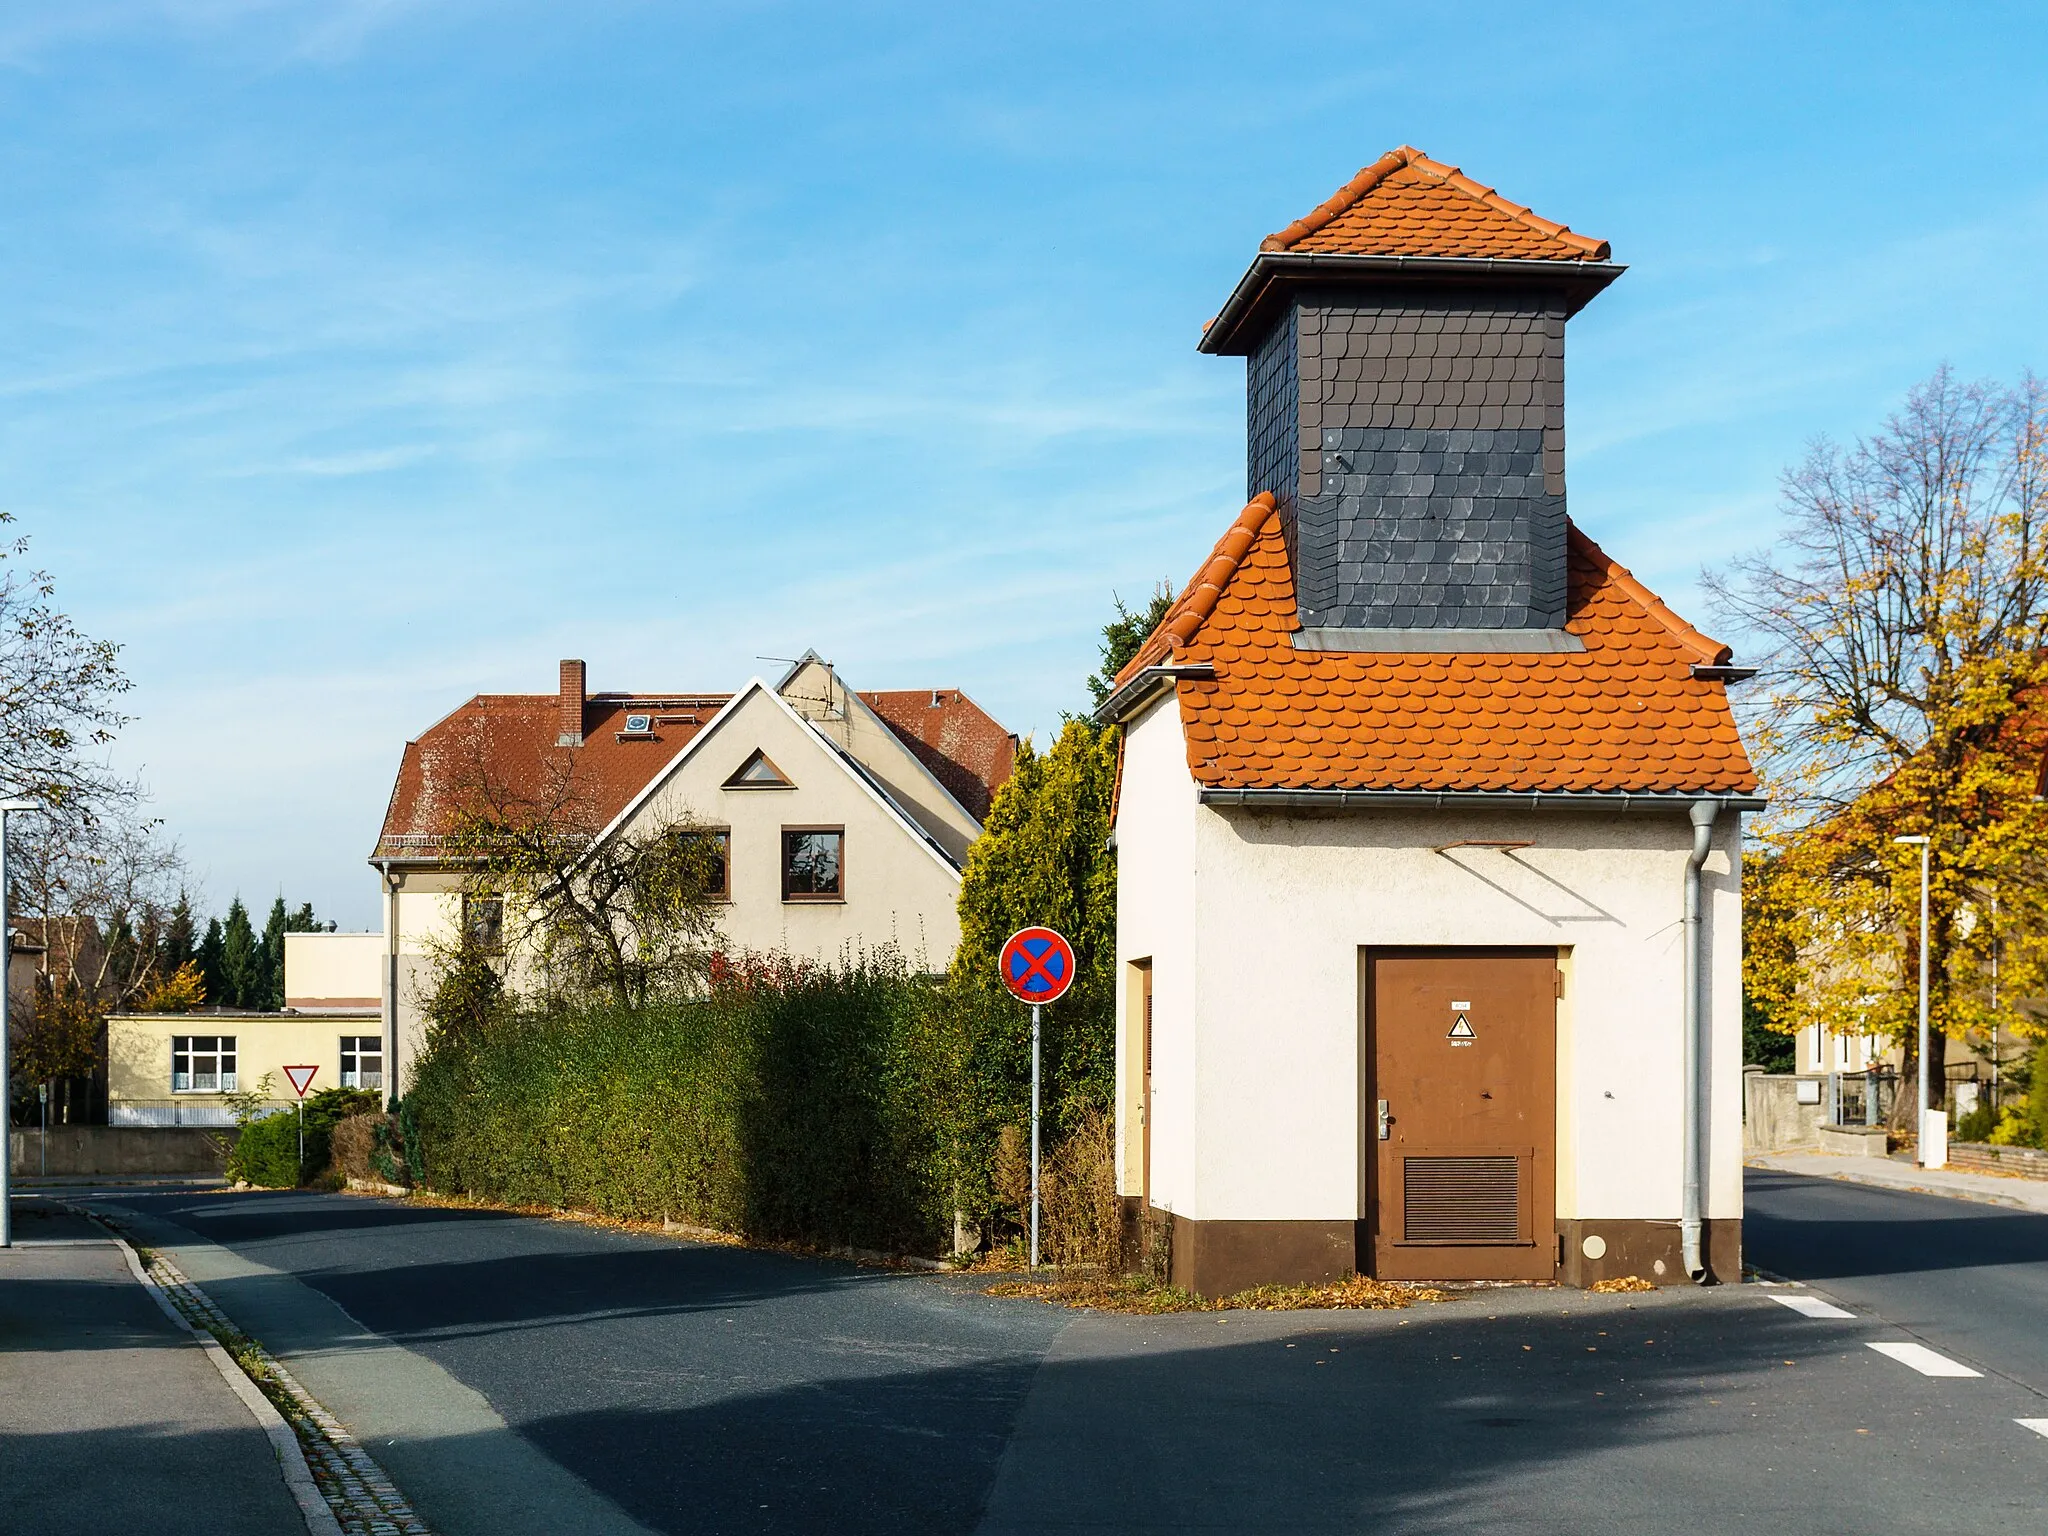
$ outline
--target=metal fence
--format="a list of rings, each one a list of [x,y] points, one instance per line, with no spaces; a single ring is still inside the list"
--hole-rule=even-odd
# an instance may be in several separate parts
[[[1886,1123],[1897,1100],[1899,1086],[1898,1075],[1884,1068],[1864,1072],[1829,1074],[1826,1086],[1826,1124],[1838,1126],[1878,1126]]]
[[[111,1102],[108,1107],[108,1125],[119,1127],[152,1128],[233,1128],[237,1123],[232,1106],[214,1101],[179,1099],[140,1100],[127,1099]],[[258,1111],[256,1118],[289,1111],[291,1103],[273,1102]]]

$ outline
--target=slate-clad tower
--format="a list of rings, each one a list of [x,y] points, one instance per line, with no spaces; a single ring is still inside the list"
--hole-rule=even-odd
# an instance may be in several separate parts
[[[1275,494],[1291,554],[1303,648],[1372,651],[1576,650],[1565,629],[1564,338],[1566,320],[1623,269],[1607,262],[1609,247],[1544,219],[1406,146],[1382,157],[1327,202],[1270,238],[1201,342],[1204,352],[1247,357],[1248,494]]]

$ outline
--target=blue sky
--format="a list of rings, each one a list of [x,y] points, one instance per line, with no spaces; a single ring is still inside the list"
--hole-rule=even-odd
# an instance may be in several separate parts
[[[2048,367],[2046,11],[2017,6],[947,6],[405,3],[401,0],[18,0],[0,12],[0,494],[83,625],[122,644],[136,686],[118,760],[143,775],[212,903],[285,891],[354,927],[376,920],[369,851],[403,741],[474,691],[547,691],[560,656],[587,657],[595,688],[729,688],[814,645],[860,686],[962,686],[1015,729],[1044,733],[1078,704],[1110,597],[1185,578],[1243,500],[1242,364],[1198,356],[1193,342],[1263,238],[1404,141],[1613,246],[1632,270],[1571,325],[1567,469],[1573,518],[1696,619],[1698,569],[1772,537],[1778,473],[1813,435],[1863,432],[1943,360],[1974,376]]]

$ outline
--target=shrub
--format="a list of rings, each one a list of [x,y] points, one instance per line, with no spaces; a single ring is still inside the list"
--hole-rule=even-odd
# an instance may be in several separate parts
[[[1987,1097],[1980,1096],[1977,1106],[1956,1121],[1952,1133],[1952,1139],[1958,1142],[1977,1143],[1986,1141],[1996,1128],[1998,1117]]]
[[[304,1112],[305,1150],[303,1177],[309,1180],[327,1171],[332,1160],[331,1139],[334,1128],[342,1121],[352,1116],[376,1112],[381,1106],[380,1095],[373,1089],[336,1087],[321,1090],[306,1098]]]
[[[956,1043],[935,986],[887,951],[828,966],[754,959],[715,966],[707,995],[629,1009],[595,1003],[560,1011],[503,1008],[482,1027],[437,1032],[420,1058],[401,1110],[404,1150],[420,1183],[446,1192],[649,1220],[666,1216],[773,1240],[934,1252],[950,1229],[957,1172]]]
[[[1119,1273],[1123,1267],[1121,1215],[1116,1187],[1113,1121],[1099,1110],[1089,1109],[1077,1115],[1075,1128],[1041,1164],[1041,1218],[1043,1255],[1055,1264],[1093,1266],[1105,1273]]]
[[[282,1111],[249,1121],[243,1125],[227,1163],[229,1178],[268,1188],[292,1188],[300,1184],[299,1131],[296,1111]]]

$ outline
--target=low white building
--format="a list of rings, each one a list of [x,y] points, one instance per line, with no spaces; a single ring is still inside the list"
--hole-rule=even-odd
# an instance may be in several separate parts
[[[1119,1191],[1171,1220],[1173,1278],[1205,1294],[1359,1272],[1392,1279],[1738,1278],[1741,1216],[1740,813],[1761,804],[1724,692],[1744,671],[1575,529],[1564,512],[1564,321],[1619,273],[1606,249],[1405,148],[1381,159],[1322,207],[1270,239],[1202,340],[1203,351],[1248,357],[1250,500],[1102,708],[1126,729],[1114,834],[1119,856]]]

